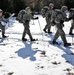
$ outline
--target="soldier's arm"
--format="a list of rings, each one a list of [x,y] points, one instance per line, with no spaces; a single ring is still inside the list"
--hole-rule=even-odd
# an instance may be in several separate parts
[[[1,21],[6,22],[7,24],[7,20],[2,16]]]
[[[67,17],[63,15],[64,22],[65,21],[69,21],[73,18],[72,17],[70,14],[68,19]]]

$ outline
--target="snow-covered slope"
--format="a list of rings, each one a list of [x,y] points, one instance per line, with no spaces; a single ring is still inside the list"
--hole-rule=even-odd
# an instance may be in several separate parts
[[[59,46],[50,44],[49,41],[52,40],[54,35],[56,31],[56,27],[55,26],[51,28],[51,31],[54,33],[51,35],[45,34],[43,31],[43,29],[45,26],[46,25],[45,18],[41,18],[43,17],[39,15],[38,14],[39,20],[35,20],[33,23],[33,19],[30,23],[30,28],[33,38],[39,39],[39,41],[33,42],[22,42],[21,37],[22,39],[23,28],[23,24],[19,23],[18,22],[14,20],[9,20],[13,22],[11,23],[10,21],[9,26],[6,30],[6,35],[9,36],[8,38],[4,39],[0,39],[0,75],[74,75],[74,53],[73,55],[74,51],[74,45],[73,45],[70,47],[63,47],[63,45]],[[68,35],[71,24],[71,21],[67,22],[65,22],[64,30],[66,34],[67,41],[71,43],[74,42],[74,36],[72,39],[72,36]],[[41,55],[42,51],[45,51],[46,52],[45,56]],[[60,36],[58,40],[58,42],[62,42]],[[26,35],[26,39],[27,38],[29,39],[28,35]],[[0,33],[0,38],[1,36],[1,31]]]

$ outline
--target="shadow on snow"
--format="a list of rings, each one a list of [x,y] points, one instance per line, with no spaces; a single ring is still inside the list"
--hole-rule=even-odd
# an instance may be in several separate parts
[[[35,61],[36,59],[36,57],[34,56],[38,51],[42,52],[39,50],[33,50],[31,46],[32,46],[32,42],[29,43],[29,44],[26,42],[22,42],[25,44],[25,48],[22,48],[16,52],[14,53],[17,53],[19,57],[22,57],[24,59],[30,57],[31,62],[32,61]]]

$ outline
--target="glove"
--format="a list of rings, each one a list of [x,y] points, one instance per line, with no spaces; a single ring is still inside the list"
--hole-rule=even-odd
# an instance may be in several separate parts
[[[53,21],[51,22],[55,25],[56,24],[55,21]]]
[[[34,18],[37,19],[38,19],[38,17]]]
[[[68,19],[71,20],[73,18],[71,17]]]
[[[60,22],[62,25],[64,21],[62,20]]]
[[[27,22],[29,22],[29,20],[24,21]]]
[[[48,14],[49,19],[51,16],[51,14]]]
[[[33,15],[31,16],[34,16],[34,12],[30,13]]]

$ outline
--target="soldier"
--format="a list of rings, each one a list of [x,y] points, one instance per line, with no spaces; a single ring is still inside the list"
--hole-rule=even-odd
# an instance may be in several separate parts
[[[6,22],[6,21],[3,16],[3,12],[0,8],[0,28],[2,31],[2,37],[5,38],[8,36],[5,36],[5,25],[2,24],[2,22]]]
[[[63,14],[63,17],[64,21],[68,21],[72,19],[71,15],[70,17],[70,12],[68,11],[68,7],[66,6],[62,6],[61,10]]]
[[[27,39],[25,37],[27,33],[29,36],[31,41],[35,41],[35,39],[33,39],[33,38],[30,31],[29,26],[30,19],[38,19],[38,17],[34,18],[33,17],[31,13],[33,12],[31,11],[30,7],[26,7],[25,12],[25,14],[23,16],[23,20],[22,20],[24,28],[24,33],[23,31],[22,39],[23,41],[27,41]]]
[[[58,44],[56,41],[60,35],[62,40],[63,40],[64,46],[70,46],[72,44],[68,43],[67,44],[66,35],[65,37],[65,32],[63,30],[63,25],[64,27],[63,23],[65,19],[64,20],[64,16],[62,12],[60,11],[62,10],[56,9],[54,13],[54,15],[53,13],[51,18],[53,23],[55,23],[57,28],[57,31],[55,35],[52,43],[54,44]],[[54,16],[55,14],[55,18]]]
[[[46,20],[47,24],[43,30],[45,32],[47,32],[46,30],[48,29],[48,32],[49,34],[53,33],[50,31],[52,25],[51,22],[51,14],[53,13],[54,9],[54,5],[55,4],[51,3],[49,4],[49,8],[47,12],[46,13]]]
[[[70,30],[69,34],[72,35],[74,35],[72,32],[74,28],[74,8],[72,8],[71,7],[70,12],[72,19],[72,21]]]

